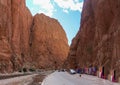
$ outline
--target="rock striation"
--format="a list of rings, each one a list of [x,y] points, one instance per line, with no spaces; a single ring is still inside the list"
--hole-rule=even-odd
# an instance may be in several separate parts
[[[12,31],[11,40],[12,56],[13,61],[12,61],[14,65],[15,66],[13,66],[16,71],[18,69],[27,63],[29,60],[30,62],[30,50],[29,43],[30,35],[30,31],[32,24],[33,17],[32,16],[30,12],[26,6],[25,4],[25,0],[21,0],[15,1],[17,0],[12,0],[11,4],[12,4],[11,8],[12,18],[12,28],[11,33]]]
[[[61,64],[67,56],[68,48],[69,48],[68,45],[66,35],[63,29],[57,20],[49,18],[43,14],[41,15],[33,17],[28,8],[26,7],[25,0],[0,0],[0,72],[10,72],[17,71],[22,68],[30,68],[35,67],[33,68],[38,68],[42,66],[44,69],[44,66],[49,65],[53,65],[53,68],[56,64],[56,66],[61,65]]]
[[[6,0],[0,0],[0,68],[1,72],[5,72],[5,70],[8,71],[13,71],[8,68],[12,68],[12,63],[10,61],[11,57],[11,53],[12,51],[10,46],[9,31],[11,28],[11,23],[12,25],[11,20],[11,1],[9,0],[10,1]]]
[[[120,33],[120,1],[118,0],[84,0],[84,4],[82,13],[81,24],[80,28],[75,38],[74,38],[70,47],[70,51],[68,57],[68,58],[65,63],[66,66],[70,68],[88,67],[92,65],[92,66],[103,67],[104,67],[104,73],[106,77],[111,72],[109,71],[114,70],[117,78],[120,76],[120,37],[119,39]]]
[[[12,0],[0,0],[0,47],[1,45],[0,52],[0,67],[1,71],[6,72],[6,71],[11,72],[14,70],[18,70],[24,64],[24,60],[25,60],[29,59],[30,55],[29,41],[30,33],[30,28],[32,24],[32,20],[33,18],[30,12],[26,6],[25,5],[25,0],[18,0],[20,1]]]
[[[68,53],[69,48],[68,45],[68,41],[66,37],[65,32],[62,27],[59,23],[58,21],[43,14],[36,14],[34,17],[33,24],[33,28],[31,30],[32,34],[31,39],[31,51],[32,55],[31,55],[33,59],[32,60],[36,62],[37,62],[35,66],[39,67],[40,68],[59,68],[59,66],[61,66],[63,62],[66,58]]]

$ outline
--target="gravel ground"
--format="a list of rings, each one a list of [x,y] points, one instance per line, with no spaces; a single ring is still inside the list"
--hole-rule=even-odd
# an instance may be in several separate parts
[[[41,85],[41,83],[45,77],[53,72],[54,71],[45,71],[43,72],[37,72],[33,74],[29,75],[22,76],[12,77],[6,79],[6,78],[0,80],[0,85]],[[15,73],[15,75],[16,75],[16,74]],[[4,74],[4,76],[5,76],[5,75]]]
[[[41,85],[42,82],[45,78],[47,76],[53,72],[54,71],[47,71],[45,72],[40,73],[42,74],[36,75],[37,76],[33,77],[33,81],[29,84],[27,85]]]
[[[32,77],[36,76],[36,74],[32,74],[34,75],[21,76],[7,79],[0,80],[0,85],[27,85],[32,81]]]
[[[35,75],[37,76],[33,77],[33,81],[29,84],[27,85],[41,85],[41,83],[46,76],[44,75]]]

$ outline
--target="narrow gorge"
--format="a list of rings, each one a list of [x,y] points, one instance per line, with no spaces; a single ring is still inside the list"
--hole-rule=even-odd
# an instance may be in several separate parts
[[[26,6],[25,0],[0,0],[0,72],[3,73],[18,71],[24,68],[31,69],[31,68],[38,69],[58,69],[62,67],[67,68],[72,68],[74,69],[79,68],[83,68],[92,66],[97,67],[98,71],[102,68],[103,70],[104,68],[104,75],[107,76],[110,74],[114,73],[117,80],[120,76],[120,37],[119,39],[120,33],[120,0],[84,0],[83,10],[82,11],[80,27],[78,32],[72,41],[72,43],[69,48],[67,37],[65,32],[59,21],[53,18],[51,18],[43,14],[36,14],[34,17]]]
[[[120,75],[120,1],[118,0],[84,0],[84,4],[82,13],[81,24],[79,31],[73,40],[71,45],[70,47],[70,51],[66,63],[65,61],[65,66],[68,68],[78,68],[82,67],[83,68],[91,66],[95,66],[99,69],[98,70],[102,67],[104,70],[104,75],[107,76],[113,71],[115,72],[115,75],[117,79]]]
[[[64,31],[62,27],[58,21],[43,14],[37,14],[34,16],[32,16],[32,15],[27,7],[26,8],[25,0],[0,0],[0,71],[1,73],[12,72],[20,70],[23,68],[27,68],[27,69],[31,68],[38,69],[52,69],[59,68],[64,61],[67,57],[67,54],[69,49],[68,42],[65,31]]]

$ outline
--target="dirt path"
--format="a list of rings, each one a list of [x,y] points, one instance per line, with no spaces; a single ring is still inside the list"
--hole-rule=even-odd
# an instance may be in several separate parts
[[[34,78],[33,76],[33,81],[29,84],[27,85],[41,85],[42,81],[44,80],[46,76],[54,72],[52,71],[46,71],[48,72],[44,72],[35,76]]]
[[[16,74],[12,74],[4,75],[0,75],[0,80],[13,78],[16,77],[25,76],[35,74],[33,73],[20,73]]]
[[[32,82],[29,84],[27,85],[41,85],[41,83],[46,76],[44,75],[35,75],[37,76],[33,77],[33,82]]]
[[[41,85],[41,83],[45,77],[55,71],[44,71],[42,72],[36,72],[29,74],[12,74],[4,75],[0,75],[1,76],[0,79],[1,77],[0,81],[0,85]]]

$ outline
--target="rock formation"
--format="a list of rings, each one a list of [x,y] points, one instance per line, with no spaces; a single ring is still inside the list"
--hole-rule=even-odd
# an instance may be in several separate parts
[[[94,66],[101,67],[101,66],[104,67],[104,73],[106,77],[110,72],[112,70],[116,71],[116,77],[120,76],[120,37],[119,39],[120,33],[120,1],[118,0],[85,0],[84,3],[82,14],[81,25],[79,31],[76,36],[73,40],[71,45],[69,55],[67,61],[66,60],[65,65],[70,68],[84,67],[88,67],[92,65]]]
[[[16,71],[22,68],[27,67],[32,67],[35,63],[36,68],[43,66],[40,64],[47,64],[47,65],[53,62],[55,63],[53,65],[57,64],[61,64],[61,61],[65,61],[63,60],[67,57],[68,47],[67,41],[65,33],[60,25],[56,20],[52,19],[46,17],[46,21],[41,21],[41,19],[37,19],[38,16],[33,17],[28,9],[25,4],[25,0],[0,0],[0,72],[11,72]],[[46,56],[44,52],[51,54],[52,55]],[[47,34],[43,34],[41,33],[42,31]],[[41,47],[45,45],[47,46],[44,48]],[[56,49],[57,53],[52,51],[55,51]],[[40,56],[44,56],[45,57],[40,57]],[[34,22],[33,20],[34,17]],[[53,28],[48,28],[51,27]],[[40,55],[43,54],[45,55]],[[43,63],[42,61],[43,58]],[[50,20],[50,24],[49,22]],[[38,63],[38,67],[37,65]]]
[[[11,43],[11,47],[13,52],[12,55],[14,56],[12,56],[14,59],[13,64],[14,62],[14,68],[17,69],[23,65],[28,61],[29,61],[30,57],[30,52],[29,54],[30,50],[29,44],[30,34],[30,29],[32,25],[32,20],[33,18],[30,12],[25,5],[25,0],[21,0],[17,1],[16,0],[12,0],[12,7],[11,5],[12,13],[11,11],[12,15],[12,30]]]
[[[29,54],[30,50],[29,46],[30,30],[32,23],[32,16],[31,14],[25,5],[25,0],[18,0],[20,1],[12,0],[0,0],[0,31],[1,29],[0,34],[1,41],[0,47],[1,45],[0,54],[1,52],[0,57],[1,57],[0,59],[2,59],[0,63],[1,63],[1,70],[3,70],[7,69],[7,66],[11,69],[7,70],[5,70],[9,72],[9,70],[11,71],[10,72],[17,69],[21,68],[24,63],[24,60],[28,60],[30,56]],[[6,64],[5,62],[9,63],[11,64]],[[4,59],[1,58],[5,57],[4,58]],[[5,69],[2,69],[3,68]]]
[[[11,28],[11,10],[10,12],[11,8],[11,1],[9,0],[10,1],[6,0],[0,0],[0,68],[1,72],[5,72],[5,70],[9,71],[13,71],[8,68],[12,68],[12,63],[10,62],[11,56],[11,52],[10,41],[9,37],[10,39],[9,35],[9,31]],[[7,66],[7,70],[6,68]]]
[[[36,66],[40,68],[58,68],[58,66],[62,65],[62,62],[66,59],[69,48],[68,47],[68,42],[66,37],[65,32],[62,27],[57,20],[54,19],[44,15],[45,14],[38,14],[34,16],[33,25],[33,27],[31,32],[33,33],[31,37],[31,52],[33,57],[32,57],[33,59],[32,60],[36,62]]]

